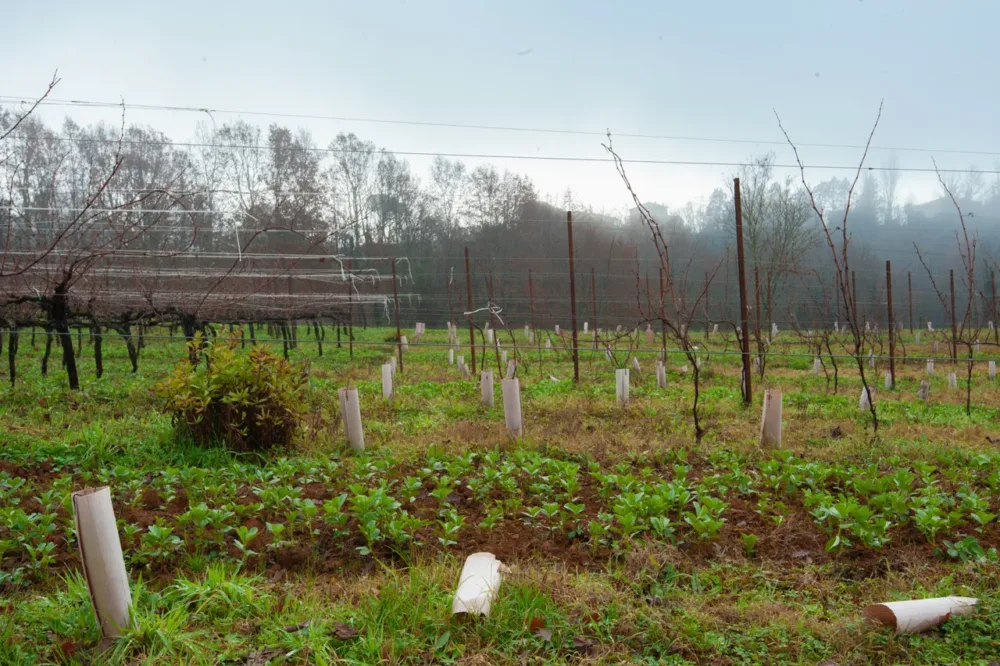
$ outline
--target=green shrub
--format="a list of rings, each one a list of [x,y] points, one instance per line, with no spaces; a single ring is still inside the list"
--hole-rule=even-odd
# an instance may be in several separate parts
[[[215,341],[205,350],[207,366],[194,369],[186,361],[178,365],[173,374],[157,386],[157,393],[165,402],[165,410],[171,414],[175,427],[184,427],[198,445],[222,440],[229,448],[240,451],[257,450],[290,444],[303,415],[304,395],[308,377],[306,370],[256,347],[246,354],[237,350],[237,340],[228,339]]]

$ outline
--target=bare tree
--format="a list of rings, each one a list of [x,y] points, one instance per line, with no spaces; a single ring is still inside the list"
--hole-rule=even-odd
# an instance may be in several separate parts
[[[877,116],[867,140],[845,202],[843,216],[838,225],[831,229],[824,212],[819,206],[813,191],[805,176],[805,166],[794,143],[781,123],[780,117],[775,113],[778,125],[794,153],[799,169],[802,184],[809,197],[809,201],[821,224],[824,236],[833,261],[836,285],[842,296],[842,314],[851,335],[850,351],[858,368],[864,392],[868,399],[867,403],[872,417],[873,429],[876,434],[878,430],[878,417],[875,405],[874,393],[865,374],[865,337],[864,324],[859,320],[853,291],[851,287],[850,252],[850,235],[848,229],[848,223],[851,210],[851,200],[861,175],[868,152],[882,113],[882,103],[880,103]],[[839,231],[839,243],[833,236]]]
[[[671,269],[670,248],[657,221],[635,192],[629,180],[621,157],[614,151],[610,131],[607,144],[602,144],[613,160],[618,173],[635,204],[638,212],[652,239],[665,281],[663,292],[665,298],[656,305],[648,293],[645,299],[637,295],[638,305],[645,321],[658,320],[677,342],[691,365],[694,392],[692,410],[696,441],[700,442],[705,433],[699,412],[701,362],[691,336],[692,326],[702,309],[702,305],[711,283],[724,262],[720,259],[706,277],[703,288],[690,289],[689,279],[691,275],[691,254],[676,276]],[[695,295],[693,299],[689,295],[692,291]]]
[[[981,322],[974,320],[973,313],[977,292],[975,271],[976,271],[978,235],[973,233],[970,238],[963,212],[959,202],[939,170],[935,160],[934,167],[940,183],[955,209],[959,220],[959,229],[955,234],[957,248],[963,270],[962,281],[967,291],[965,307],[959,322],[954,311],[954,282],[949,287],[950,294],[947,298],[938,285],[918,246],[914,242],[914,248],[936,294],[944,309],[957,324],[957,330],[953,331],[951,343],[954,350],[958,344],[964,345],[967,351],[966,374],[966,414],[971,415],[971,383],[974,346],[979,340],[982,333]],[[985,296],[979,291],[979,296]]]

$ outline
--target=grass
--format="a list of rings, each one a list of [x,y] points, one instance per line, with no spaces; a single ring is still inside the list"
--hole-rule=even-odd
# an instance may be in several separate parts
[[[1000,392],[985,378],[985,361],[975,367],[971,415],[965,415],[964,391],[947,388],[950,367],[942,358],[927,403],[916,400],[924,362],[897,364],[897,390],[879,392],[881,428],[874,438],[867,414],[857,411],[857,373],[841,367],[840,390],[832,395],[807,358],[772,356],[761,387],[755,384],[757,407],[743,408],[738,391],[738,359],[713,353],[727,346],[722,340],[701,345],[713,375],[701,386],[707,434],[700,443],[693,442],[691,376],[676,371],[687,362],[680,355],[670,355],[667,389],[655,388],[654,354],[643,354],[627,408],[615,404],[613,369],[601,352],[581,355],[582,383],[572,384],[572,364],[564,351],[532,352],[519,370],[527,436],[510,443],[504,430],[503,407],[485,408],[474,383],[448,365],[446,348],[411,346],[392,401],[382,400],[379,367],[393,351],[386,329],[359,330],[354,360],[328,336],[322,358],[302,327],[293,360],[309,364],[308,416],[293,451],[238,455],[217,447],[199,448],[173,427],[152,389],[186,354],[180,341],[152,337],[133,376],[123,343],[105,343],[105,377],[95,381],[84,344],[83,385],[77,393],[66,390],[56,362],[48,377],[39,376],[40,350],[32,350],[22,333],[19,383],[0,387],[0,663],[553,663],[814,664],[989,663],[1000,653],[1000,454],[989,440],[1000,407]],[[132,628],[104,652],[81,575],[68,502],[69,492],[88,485],[111,485],[135,601]],[[954,593],[981,598],[981,608],[971,617],[953,618],[940,631],[901,637],[865,625],[860,612],[865,603]],[[511,568],[489,618],[456,621],[450,602],[465,555],[477,550],[493,551]],[[760,388],[780,388],[784,393],[784,430],[782,451],[757,448]],[[367,450],[353,455],[344,443],[335,390],[346,383],[357,385],[362,404]],[[803,353],[795,338],[777,340],[783,353]],[[430,331],[424,341],[444,343],[443,332]],[[930,341],[908,353],[930,353]]]

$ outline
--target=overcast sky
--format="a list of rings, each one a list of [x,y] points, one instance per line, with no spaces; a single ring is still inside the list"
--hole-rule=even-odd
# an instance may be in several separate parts
[[[338,131],[351,131],[395,151],[602,158],[602,131],[739,140],[735,142],[618,138],[615,145],[626,158],[728,162],[773,149],[780,164],[792,161],[788,148],[753,141],[780,141],[774,110],[798,142],[857,145],[865,140],[881,98],[886,108],[874,143],[905,150],[873,152],[870,163],[929,168],[932,153],[940,166],[993,168],[1000,155],[944,151],[999,151],[996,40],[1000,3],[995,0],[664,1],[511,0],[438,2],[427,0],[343,2],[308,0],[271,1],[8,2],[0,11],[1,96],[30,96],[41,91],[56,68],[63,80],[53,98],[201,107],[227,110],[588,131],[594,135],[465,129],[245,115],[247,121],[305,126],[324,147]],[[531,175],[542,194],[559,194],[568,187],[597,208],[622,208],[628,201],[610,163],[493,159],[497,166]],[[704,197],[733,172],[729,167],[696,165],[633,165],[629,173],[643,198],[678,205]],[[129,120],[155,126],[178,140],[190,139],[203,113],[130,110]],[[849,165],[858,162],[858,149],[806,147],[801,153],[810,164]],[[937,194],[931,175],[906,174],[901,198],[924,200]],[[48,107],[44,116],[54,122],[67,113],[82,121],[115,120],[116,111]],[[414,169],[423,177],[430,159],[410,157]],[[811,179],[826,179],[832,172],[814,170]],[[229,113],[214,113],[216,123],[233,119]]]

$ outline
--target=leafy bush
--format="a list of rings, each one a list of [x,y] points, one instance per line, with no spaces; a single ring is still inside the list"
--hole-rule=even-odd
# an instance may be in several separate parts
[[[171,414],[175,426],[184,427],[199,445],[221,440],[230,448],[238,451],[257,450],[289,444],[303,416],[304,392],[308,377],[305,370],[256,347],[247,354],[237,351],[236,340],[219,340],[206,349],[207,367],[194,369],[185,361],[176,368],[173,374],[157,386],[157,393],[165,402],[165,410]]]

